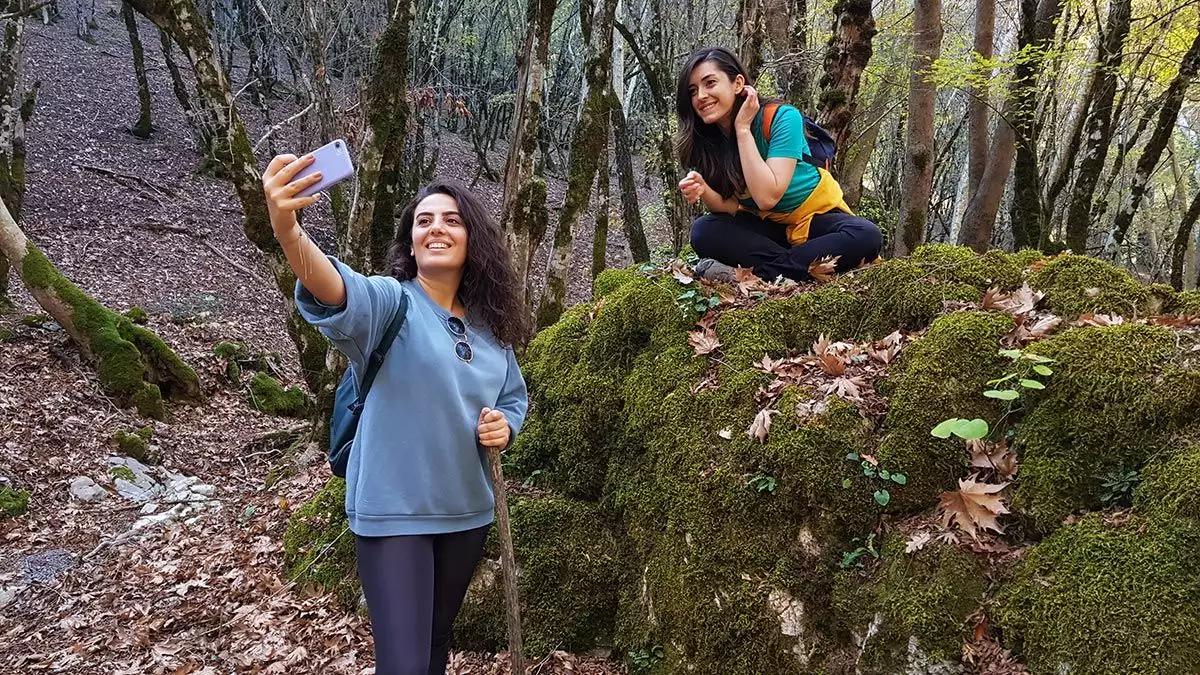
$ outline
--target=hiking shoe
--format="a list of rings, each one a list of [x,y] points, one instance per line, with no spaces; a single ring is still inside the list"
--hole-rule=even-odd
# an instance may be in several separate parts
[[[737,282],[734,270],[733,268],[714,259],[708,258],[703,258],[695,266],[696,275],[708,280],[720,283],[736,284]]]

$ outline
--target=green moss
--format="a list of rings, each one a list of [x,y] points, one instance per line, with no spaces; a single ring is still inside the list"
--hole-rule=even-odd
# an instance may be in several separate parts
[[[5,327],[0,326],[0,343],[8,342],[12,340],[15,335],[13,331]]]
[[[733,368],[747,368],[767,354],[778,357],[790,349],[807,350],[822,333],[834,339],[852,338],[859,329],[863,309],[861,301],[854,295],[837,286],[826,286],[816,291],[785,298],[765,300],[751,309],[731,310],[723,314],[717,323],[717,333],[722,342],[723,360]]]
[[[156,449],[152,451],[149,441],[152,437],[153,427],[146,426],[133,433],[119,429],[113,434],[113,439],[122,454],[147,464],[157,464],[161,459]]]
[[[1197,485],[1200,475],[1200,445],[1193,444],[1185,448],[1165,453],[1146,466],[1142,473],[1142,481],[1136,493],[1135,506],[1138,513],[1157,516],[1180,517],[1200,520],[1200,490]]]
[[[71,309],[75,330],[86,340],[88,348],[96,360],[97,373],[102,387],[124,401],[132,402],[142,414],[161,420],[166,419],[166,410],[162,400],[164,386],[168,396],[194,397],[199,395],[199,383],[194,371],[180,360],[154,333],[134,325],[126,318],[112,312],[93,299],[64,277],[37,248],[30,244],[22,261],[22,277],[28,286],[50,290]]]
[[[302,418],[306,416],[312,405],[311,399],[304,391],[297,387],[289,387],[285,389],[277,380],[263,373],[256,373],[250,383],[250,404],[252,408],[268,414]]]
[[[918,329],[927,325],[942,312],[946,301],[974,301],[980,298],[979,289],[966,283],[941,281],[938,277],[906,259],[892,259],[856,274],[852,281],[862,297],[864,308],[857,333],[863,337],[882,337],[898,329]]]
[[[129,468],[125,466],[111,466],[108,471],[111,476],[115,479],[119,479],[131,482],[135,482],[137,478],[135,473]]]
[[[1021,460],[1020,479],[1013,503],[1042,531],[1051,531],[1076,509],[1100,507],[1101,480],[1097,477],[1120,466],[1136,468],[1168,444],[1172,431],[1193,418],[1195,406],[1200,405],[1200,374],[1175,366],[1175,335],[1167,328],[1134,324],[1069,329],[1031,346],[1029,350],[1056,360],[1044,391],[1025,394],[1028,412],[1016,430]]]
[[[1154,312],[1151,290],[1140,284],[1125,270],[1115,265],[1092,257],[1068,254],[1049,259],[1044,266],[1032,273],[1029,280],[1032,286],[1046,294],[1045,301],[1047,307],[1064,318],[1072,318],[1085,313],[1103,313],[1127,316],[1142,316]]]
[[[0,488],[0,517],[17,517],[24,514],[27,511],[29,498],[29,492],[25,490],[18,490],[8,487]]]
[[[884,425],[884,435],[876,454],[883,467],[906,474],[909,483],[902,489],[893,491],[892,509],[901,511],[925,508],[943,491],[950,488],[963,473],[966,452],[962,441],[937,439],[930,431],[947,418],[983,419],[993,422],[999,418],[999,407],[996,402],[983,396],[987,381],[1002,375],[1010,361],[998,355],[1000,338],[1012,328],[1011,317],[990,312],[957,312],[940,317],[930,326],[928,334],[904,348],[879,390],[891,399]]]
[[[603,271],[593,282],[593,294],[594,298],[598,299],[606,296],[637,278],[638,274],[634,269],[630,268],[616,269],[618,268],[611,268]]]
[[[1004,633],[1006,645],[1015,648],[1035,675],[1074,672],[1101,675],[1190,673],[1200,661],[1200,559],[1195,554],[1200,546],[1200,524],[1189,520],[1146,521],[1136,518],[1121,526],[1106,525],[1098,514],[1090,514],[1074,525],[1066,526],[1027,553],[1002,592],[994,619]]]
[[[851,591],[860,603],[867,601],[866,606],[849,610],[859,620],[858,631],[865,631],[867,624],[862,620],[879,618],[879,633],[868,640],[862,659],[867,672],[886,673],[904,672],[909,656],[909,639],[915,639],[917,646],[926,657],[936,662],[958,661],[964,640],[969,637],[965,619],[981,604],[987,585],[980,562],[971,553],[943,544],[931,543],[915,553],[905,553],[906,537],[894,532],[884,541],[880,566],[864,592]],[[863,584],[863,580],[852,573],[839,577],[839,585]],[[849,593],[842,588],[837,595],[843,604]]]
[[[147,312],[140,307],[134,306],[125,312],[125,317],[135,324],[142,325],[146,324],[149,318]]]
[[[1165,313],[1192,316],[1200,316],[1200,290],[1193,290],[1179,293],[1175,295],[1165,309]]]
[[[30,314],[21,318],[20,323],[25,326],[39,328],[40,328],[52,320],[49,316],[41,314]]]
[[[244,342],[220,342],[213,347],[213,354],[228,361],[237,361],[246,359],[250,357],[249,349]]]
[[[909,258],[910,262],[942,281],[969,284],[981,293],[992,287],[1010,289],[1021,286],[1024,268],[1032,261],[1027,261],[1028,256],[1019,257],[993,248],[983,255],[976,254],[972,249],[948,244],[929,244],[918,247]]]
[[[289,519],[284,537],[284,569],[288,579],[297,583],[302,587],[313,586],[336,594],[343,607],[351,611],[358,610],[361,588],[356,572],[355,541],[353,533],[349,531],[345,510],[345,480],[333,476],[313,498],[295,511]]]
[[[511,494],[509,503],[515,552],[520,571],[519,579],[524,645],[529,655],[541,656],[557,649],[580,652],[612,644],[616,597],[616,544],[596,504],[561,498],[528,498]],[[455,627],[456,642],[466,649],[496,651],[506,646],[503,579],[499,566],[499,546],[494,527],[485,554],[492,564],[482,564]]]

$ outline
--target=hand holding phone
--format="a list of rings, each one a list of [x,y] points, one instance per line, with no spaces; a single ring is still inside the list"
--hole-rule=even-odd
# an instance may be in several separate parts
[[[298,172],[291,181],[298,181],[318,171],[322,174],[322,178],[314,184],[297,193],[297,197],[308,197],[325,190],[342,181],[354,175],[354,169],[347,144],[341,139],[337,139],[315,150],[311,154],[313,158],[312,163]]]

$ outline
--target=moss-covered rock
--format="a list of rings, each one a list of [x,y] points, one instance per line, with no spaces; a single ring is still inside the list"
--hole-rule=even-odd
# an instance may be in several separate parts
[[[31,314],[21,317],[20,324],[29,327],[40,328],[52,320],[49,316],[42,314]]]
[[[586,502],[559,498],[531,498],[511,494],[509,505],[515,553],[519,568],[519,595],[522,606],[523,639],[527,655],[542,656],[556,649],[580,652],[612,645],[616,606],[617,572],[616,544],[597,505]],[[461,647],[474,650],[500,650],[507,645],[503,585],[497,532],[493,526],[482,563],[456,623],[455,640]]]
[[[1162,301],[1147,287],[1137,282],[1126,270],[1107,262],[1087,256],[1067,254],[1048,259],[1044,264],[1030,275],[1030,285],[1045,293],[1045,303],[1050,310],[1066,318],[1073,318],[1085,313],[1101,313],[1125,316],[1143,316],[1156,314],[1162,309]]]
[[[125,466],[113,466],[108,469],[109,474],[112,478],[126,481],[131,483],[137,480],[136,474],[129,468]]]
[[[1175,294],[1165,309],[1165,313],[1192,316],[1200,316],[1200,290],[1193,290]]]
[[[614,291],[638,278],[637,274],[634,270],[626,268],[614,268],[607,269],[600,273],[593,282],[593,298],[599,299],[608,295]]]
[[[836,596],[840,616],[850,621],[865,642],[861,663],[865,672],[886,673],[910,672],[919,661],[954,665],[960,656],[964,639],[968,638],[966,619],[982,602],[987,584],[980,561],[969,552],[940,543],[930,543],[915,553],[905,553],[906,537],[894,532],[885,539],[878,568],[872,576],[865,579],[856,571],[838,574]],[[869,625],[874,625],[875,631],[868,637]]]
[[[96,361],[97,372],[102,387],[123,401],[133,403],[142,414],[161,420],[167,418],[163,398],[198,398],[201,394],[198,378],[192,369],[154,333],[107,309],[65,278],[31,243],[22,262],[21,276],[28,287],[51,294],[69,308],[72,335]]]
[[[252,408],[268,414],[302,418],[306,416],[312,405],[311,399],[301,388],[293,386],[285,388],[275,379],[264,373],[256,373],[250,383],[250,404]]]
[[[993,287],[1011,289],[1021,285],[1025,268],[1042,257],[1035,251],[1016,255],[993,249],[982,255],[977,254],[969,248],[943,244],[929,244],[918,247],[909,258],[911,262],[942,281],[969,284],[981,293]]]
[[[1063,527],[1025,555],[1001,594],[994,618],[1004,634],[1006,645],[1015,648],[1035,675],[1056,675],[1064,672],[1109,675],[1190,673],[1200,661],[1200,557],[1200,524],[1186,519],[1141,520],[1137,517],[1122,525],[1106,525],[1099,514],[1090,514],[1074,525]]]
[[[717,333],[723,344],[724,361],[733,368],[745,368],[758,361],[767,353],[777,358],[792,349],[804,351],[823,334],[835,339],[851,338],[858,333],[862,322],[863,304],[858,297],[838,286],[830,285],[813,292],[785,298],[765,300],[751,309],[728,311],[721,316],[717,325]]]
[[[146,311],[140,307],[134,306],[125,312],[123,315],[135,324],[142,325],[147,324],[149,317]]]
[[[1183,368],[1178,361],[1175,334],[1163,327],[1134,324],[1068,329],[1030,347],[1029,351],[1054,359],[1053,374],[1047,381],[1045,391],[1026,393],[1028,413],[1018,426],[1016,438],[1021,459],[1020,480],[1014,502],[1042,532],[1053,530],[1073,510],[1100,507],[1102,475],[1118,468],[1138,468],[1169,443],[1172,431],[1191,421],[1200,402],[1200,372]]]
[[[909,481],[904,489],[895,491],[892,508],[900,511],[925,508],[944,490],[951,488],[963,474],[966,454],[962,441],[957,439],[939,439],[931,435],[933,428],[948,418],[997,420],[1000,408],[996,401],[983,396],[988,381],[1002,375],[1009,360],[999,355],[999,339],[1012,328],[1011,316],[987,312],[959,312],[938,317],[925,336],[906,347],[881,384],[881,391],[891,398],[877,455],[880,463],[890,471],[903,473]]]
[[[863,300],[863,315],[859,320],[860,329],[855,333],[864,337],[882,337],[898,329],[918,329],[927,325],[942,311],[947,301],[977,301],[981,297],[979,289],[969,284],[955,281],[944,281],[935,274],[906,259],[893,259],[865,270],[854,277],[853,287]]]
[[[361,588],[356,572],[355,541],[353,533],[349,531],[345,508],[345,480],[333,476],[314,497],[295,511],[289,519],[284,539],[284,568],[288,578],[302,586],[311,586],[335,593],[345,608],[355,612],[360,606]]]
[[[15,489],[8,487],[2,487],[0,490],[0,518],[9,517],[17,517],[24,514],[27,510],[30,493],[28,491]]]
[[[151,446],[150,441],[153,435],[153,427],[148,425],[133,432],[120,429],[114,433],[113,440],[122,454],[146,464],[157,464],[161,459],[157,449]]]
[[[1156,458],[1143,469],[1135,500],[1135,509],[1138,513],[1154,516],[1165,516],[1173,518],[1189,518],[1200,521],[1200,491],[1197,487],[1197,479],[1200,475],[1200,445],[1192,444],[1180,449],[1173,449]]]

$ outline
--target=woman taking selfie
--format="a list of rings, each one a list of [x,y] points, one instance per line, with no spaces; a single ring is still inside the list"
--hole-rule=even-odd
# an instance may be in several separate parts
[[[761,278],[772,280],[780,276],[800,281],[809,279],[809,264],[827,256],[839,256],[836,269],[841,272],[877,258],[882,243],[878,226],[853,214],[842,198],[842,190],[830,173],[804,160],[810,152],[800,111],[788,105],[771,105],[773,114],[764,121],[764,106],[737,57],[725,48],[705,48],[694,53],[685,64],[678,78],[676,112],[679,123],[677,146],[682,166],[692,169],[678,185],[688,202],[702,201],[712,213],[697,219],[691,227],[691,244],[702,259],[696,268],[701,277],[728,282],[734,281],[733,266],[749,267]]]
[[[262,177],[273,230],[298,280],[295,299],[303,317],[322,331],[349,360],[358,378],[398,309],[406,305],[406,319],[387,354],[363,408],[346,470],[346,514],[356,541],[357,565],[372,624],[378,675],[444,674],[452,626],[482,552],[495,507],[485,448],[505,448],[517,434],[528,408],[527,393],[512,347],[526,336],[525,308],[501,232],[480,202],[458,183],[436,182],[422,189],[401,215],[385,276],[365,276],[323,253],[297,224],[296,211],[316,203],[320,196],[297,196],[322,179],[320,172],[295,180],[296,174],[312,163],[312,156],[281,155],[273,159]]]

